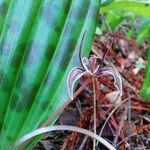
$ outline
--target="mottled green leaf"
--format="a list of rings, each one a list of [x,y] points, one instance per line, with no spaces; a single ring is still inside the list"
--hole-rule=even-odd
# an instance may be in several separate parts
[[[140,1],[130,0],[132,1],[126,0],[117,0],[115,1],[109,5],[106,6],[101,8],[100,12],[106,12],[110,10],[123,10],[127,12],[133,12],[139,15],[150,17],[150,2],[148,1]]]

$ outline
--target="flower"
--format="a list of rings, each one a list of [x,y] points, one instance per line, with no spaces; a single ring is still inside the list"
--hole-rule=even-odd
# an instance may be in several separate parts
[[[114,86],[116,87],[116,91],[109,93],[107,96],[108,99],[116,103],[116,102],[120,101],[122,94],[122,79],[118,71],[114,68],[110,66],[102,66],[101,64],[96,66],[95,68],[96,64],[98,58],[93,55],[88,59],[86,57],[82,58],[81,53],[82,45],[85,34],[84,32],[80,46],[80,51],[79,55],[82,67],[74,67],[69,73],[67,80],[67,85],[70,98],[73,100],[73,92],[74,86],[76,82],[77,81],[83,76],[90,76],[95,77],[106,76],[111,75],[114,79]],[[108,49],[107,51],[104,55],[102,59],[102,63],[103,62],[105,58],[107,53],[108,53]]]

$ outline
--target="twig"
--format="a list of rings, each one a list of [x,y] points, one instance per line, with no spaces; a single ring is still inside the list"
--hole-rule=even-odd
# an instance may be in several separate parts
[[[131,99],[129,99],[128,102],[128,110],[127,114],[128,116],[127,115],[129,126],[129,133],[127,134],[131,135]],[[129,138],[129,145],[131,150],[131,143],[130,145],[131,142]],[[129,96],[129,93],[128,94]]]
[[[119,129],[118,129],[115,137],[113,141],[113,144],[112,144],[115,148],[116,146],[120,132],[122,127],[127,114],[127,108],[128,108],[126,104],[125,111],[122,113],[124,114],[120,117],[122,118],[119,124]]]
[[[77,99],[76,106],[77,109],[80,116],[81,116],[82,112],[81,105],[81,103],[79,99]]]
[[[98,134],[101,136],[104,129],[108,121],[114,112],[123,104],[130,98],[134,97],[132,96],[131,96],[127,98],[117,105],[112,111],[107,118],[101,129],[100,133]]]
[[[96,89],[95,83],[95,79],[93,76],[93,94],[94,92],[93,97],[94,101],[93,104],[94,109],[93,107],[94,113],[93,112],[94,119],[94,132],[96,135],[96,91],[95,87]],[[93,143],[93,150],[95,150],[96,142],[94,138]]]
[[[117,147],[121,144],[126,141],[131,137],[136,135],[138,134],[134,133],[125,138],[121,141],[118,143],[117,142]]]
[[[85,136],[81,144],[78,149],[79,150],[83,150],[83,148],[88,138],[88,136]]]
[[[131,106],[131,109],[138,110],[144,110],[150,112],[150,109],[149,108],[145,108],[140,106]]]

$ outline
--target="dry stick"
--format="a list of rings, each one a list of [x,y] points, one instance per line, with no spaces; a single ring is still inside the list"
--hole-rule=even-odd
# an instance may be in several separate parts
[[[44,125],[43,123],[41,127],[45,127],[46,126],[54,119],[64,111],[64,109],[74,100],[68,99],[61,107],[56,110],[54,114],[50,116],[50,119],[49,117],[47,121],[45,121]],[[82,85],[74,94],[74,99],[80,94],[91,81],[91,78],[88,78]]]
[[[101,129],[100,133],[98,134],[101,136],[104,129],[108,121],[114,112],[124,103],[129,99],[133,97],[134,96],[131,96],[127,98],[117,105],[111,112],[107,118]]]
[[[118,143],[117,142],[117,147],[124,142],[128,140],[129,140],[130,137],[138,135],[136,134],[138,133],[134,133],[125,138],[121,141]]]
[[[94,122],[94,126],[93,128],[94,130],[95,135],[96,133],[96,90],[95,79],[93,76],[93,116],[94,120],[93,118]],[[87,141],[88,136],[85,136],[82,143],[79,148],[79,150],[82,150],[84,146],[86,141]],[[95,150],[96,144],[96,142],[94,138],[93,140],[93,150]]]
[[[129,108],[137,110],[142,110],[150,112],[150,109],[148,108],[141,107],[137,106],[132,106]]]
[[[112,42],[108,48],[108,45],[106,46],[106,43],[103,43],[104,47],[105,47],[107,48],[106,53],[105,51],[101,59],[101,63],[99,67],[100,69],[102,67],[103,63],[106,59],[106,57],[108,54],[110,50],[110,46],[112,45]]]
[[[96,91],[95,87],[96,89],[95,84],[95,79],[93,76],[93,94],[94,92],[93,97],[94,100],[92,101],[94,101],[93,104],[94,109],[93,107],[94,113],[93,112],[94,120],[93,118],[94,121],[94,132],[96,135]],[[95,138],[93,141],[93,150],[95,150],[96,144]]]
[[[88,136],[85,136],[81,144],[78,149],[79,150],[83,150],[83,148],[88,138]]]
[[[126,104],[125,111],[124,110],[123,115],[120,117],[122,118],[119,124],[119,128],[113,141],[113,144],[111,144],[115,147],[116,147],[119,135],[120,132],[124,122],[125,118],[127,114],[127,108],[128,108]]]
[[[111,112],[107,118],[101,129],[100,134],[99,132],[99,136],[101,136],[104,129],[108,121],[114,112],[124,103],[129,99],[133,97],[133,95],[129,97],[124,100],[115,107]],[[97,142],[97,144],[98,144],[98,143]]]
[[[127,115],[129,126],[129,133],[127,134],[131,135],[132,131],[131,130],[131,99],[129,99],[128,102],[128,110]],[[131,141],[129,139],[129,143],[130,147],[129,147],[131,150],[131,143],[130,145]],[[128,94],[129,96],[129,91]]]
[[[96,133],[96,87],[95,83],[96,85],[95,81],[96,83],[94,76],[93,79],[93,94],[94,92],[93,97],[93,114],[94,118],[93,116],[94,120],[93,118],[94,122],[94,126],[93,128],[94,130],[95,135]],[[85,136],[83,140],[81,146],[80,144],[79,150],[82,150],[87,140],[88,136]],[[94,138],[93,141],[93,150],[95,150],[96,142]]]
[[[81,103],[79,99],[77,99],[76,107],[80,116],[81,116],[82,112]]]

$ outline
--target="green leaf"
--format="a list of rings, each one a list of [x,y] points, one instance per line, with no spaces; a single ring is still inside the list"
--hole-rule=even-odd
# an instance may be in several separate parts
[[[80,30],[81,30],[78,40],[71,58],[69,61],[69,64],[65,68],[63,67],[65,69],[64,72],[63,77],[59,79],[59,76],[57,75],[53,83],[54,84],[58,84],[58,86],[53,93],[54,93],[53,98],[51,93],[53,90],[46,94],[46,92],[45,91],[49,89],[48,87],[41,89],[40,93],[40,99],[44,99],[41,97],[45,96],[42,94],[45,94],[47,100],[51,100],[49,103],[48,107],[45,110],[44,114],[39,119],[39,115],[36,116],[37,124],[32,124],[33,128],[35,129],[39,127],[39,125],[40,125],[62,105],[63,105],[64,102],[68,100],[69,96],[67,89],[67,78],[69,73],[72,68],[79,65],[80,64],[79,57],[79,48],[81,40],[82,37],[84,32],[87,30],[83,45],[83,51],[85,56],[88,56],[92,43],[96,27],[97,20],[98,14],[99,4],[99,0],[91,0],[88,7],[89,7],[85,16],[85,19],[83,25]],[[52,62],[53,65],[56,64],[60,51],[56,52],[54,58]],[[79,0],[74,5],[80,4],[81,6],[81,1]],[[65,58],[63,58],[64,62],[65,64],[65,62],[68,57],[67,54]],[[35,142],[39,140],[36,140],[41,138],[40,137],[33,141],[33,146]],[[51,75],[51,71],[50,71],[48,76],[50,77]],[[32,147],[32,143],[28,148],[30,149]],[[58,74],[60,74],[62,70],[56,74]],[[51,86],[51,88],[54,88],[54,86]],[[50,86],[48,83],[47,86]],[[82,8],[82,10],[84,9],[86,8]],[[63,38],[65,35],[62,36],[62,37]],[[66,28],[67,26],[63,27]],[[29,118],[28,118],[29,120],[31,119]],[[28,123],[28,122],[29,121],[25,122]],[[53,123],[54,122],[50,123],[53,124]],[[87,5],[87,0],[86,3]],[[66,36],[69,37],[71,36]]]
[[[140,28],[138,32],[136,41],[139,43],[141,43],[145,40],[146,40],[150,39],[150,18],[145,18],[141,20],[143,21],[142,22]]]
[[[101,0],[101,7],[104,7],[110,4],[114,1],[116,0]]]
[[[150,17],[150,2],[148,1],[137,1],[131,0],[133,1],[125,0],[116,0],[115,2],[111,3],[111,4],[101,8],[100,12],[104,13],[105,12],[109,11],[110,10],[123,10],[127,12],[131,12],[135,13],[139,15]]]
[[[17,114],[16,118],[19,113],[15,107],[17,104],[17,108],[21,108],[22,109],[20,104],[18,101],[20,94],[15,88],[16,83],[19,76],[18,75],[21,69],[21,64],[24,57],[26,46],[28,42],[33,26],[39,7],[41,3],[40,1],[32,0],[24,0],[20,1],[11,1],[9,8],[7,12],[6,18],[2,32],[0,40],[0,124],[2,124],[2,127],[0,128],[1,132],[0,138],[5,141],[7,141],[4,136],[6,136],[8,140],[8,133],[13,135],[14,136],[19,133],[18,132],[7,132],[6,134],[6,130],[10,131],[13,126],[18,127],[22,125],[15,122],[17,120],[12,117],[11,120],[8,116]],[[0,147],[0,149],[5,149],[8,145],[4,143],[6,142],[1,142]],[[10,134],[10,136],[9,136],[11,140],[13,139]]]
[[[140,91],[141,96],[143,97],[145,101],[149,101],[150,103],[150,47],[148,50],[148,57],[147,58],[148,62],[146,66],[145,73],[145,79],[142,87]]]
[[[3,28],[6,18],[6,17],[8,10],[8,9],[10,5],[11,0],[0,0],[0,37],[3,29]]]
[[[79,46],[83,33],[87,30],[87,35],[84,41],[83,50],[85,55],[89,54],[96,27],[99,10],[100,2],[99,0],[88,0],[84,1],[76,0],[61,0],[57,1],[45,0],[41,1],[33,0],[19,0],[15,1],[11,1],[10,5],[3,23],[3,28],[0,40],[0,126],[1,133],[0,136],[0,150],[10,149],[8,147],[19,137],[39,127],[48,117],[54,113],[56,109],[62,105],[69,97],[67,90],[67,78],[68,74],[73,67],[79,64],[78,54],[79,52]]]
[[[115,10],[111,10],[107,12],[106,17],[103,22],[101,28],[102,31],[108,31],[106,30],[110,29],[110,31],[114,31],[118,26],[124,19],[128,18],[129,17],[125,14],[124,13],[123,11]]]

